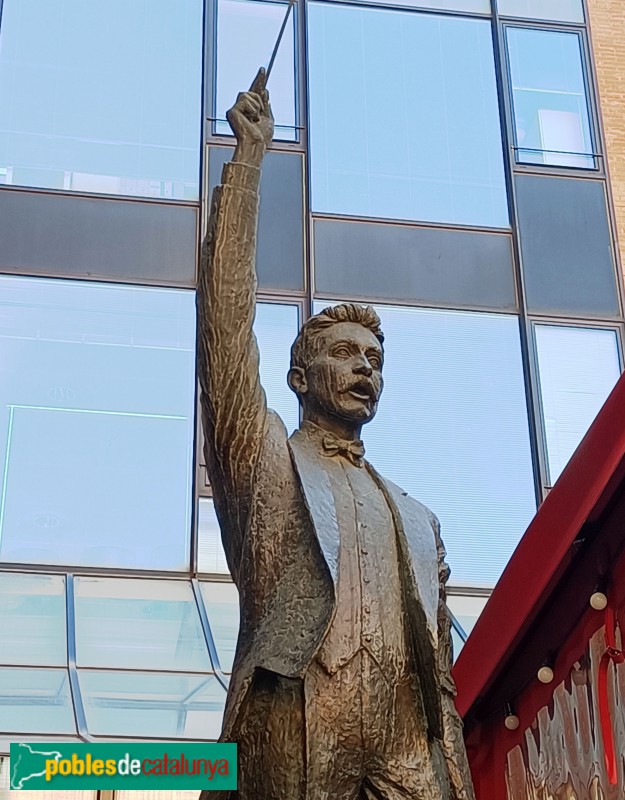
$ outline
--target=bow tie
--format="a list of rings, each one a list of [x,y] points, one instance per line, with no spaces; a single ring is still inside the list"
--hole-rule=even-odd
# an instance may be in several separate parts
[[[344,440],[330,433],[326,433],[322,440],[324,455],[331,457],[331,456],[340,455],[344,457],[357,467],[362,467],[365,450],[362,440],[350,441]]]

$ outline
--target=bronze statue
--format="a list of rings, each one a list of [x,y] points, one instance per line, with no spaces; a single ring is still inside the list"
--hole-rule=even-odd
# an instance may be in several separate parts
[[[224,166],[221,185],[215,189],[201,265],[198,292],[199,371],[207,463],[228,564],[240,594],[241,624],[221,739],[239,743],[239,784],[238,793],[205,792],[204,800],[236,795],[243,800],[474,800],[452,679],[450,624],[445,602],[445,585],[449,573],[435,515],[381,475],[365,460],[360,428],[375,416],[383,384],[383,335],[374,309],[345,303],[308,319],[293,345],[288,384],[300,400],[303,423],[289,439],[283,421],[268,408],[259,377],[259,354],[253,330],[256,285],[255,252],[261,162],[274,131],[263,69],[248,92],[241,93],[227,117],[238,141],[232,162]]]

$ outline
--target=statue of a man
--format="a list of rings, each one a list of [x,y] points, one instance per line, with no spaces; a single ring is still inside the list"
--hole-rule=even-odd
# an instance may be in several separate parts
[[[263,69],[248,92],[241,93],[227,117],[238,141],[232,162],[224,166],[221,185],[214,192],[198,287],[199,369],[207,464],[228,564],[240,594],[241,624],[221,739],[238,743],[239,769],[238,797],[242,800],[474,800],[452,679],[450,624],[445,602],[445,584],[449,573],[435,515],[381,475],[365,459],[360,429],[375,416],[383,384],[383,334],[374,309],[349,303],[330,308],[306,321],[292,348],[288,383],[301,403],[303,424],[290,438],[280,417],[268,408],[259,377],[259,354],[253,330],[256,285],[255,256],[261,162],[274,131]],[[205,800],[229,796],[207,791]]]

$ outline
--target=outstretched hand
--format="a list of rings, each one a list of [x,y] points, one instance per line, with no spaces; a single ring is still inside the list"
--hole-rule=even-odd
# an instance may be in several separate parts
[[[236,160],[254,164],[260,164],[265,151],[273,137],[274,129],[274,120],[266,87],[266,68],[260,68],[249,90],[238,95],[236,103],[226,114],[229,123],[237,140]]]

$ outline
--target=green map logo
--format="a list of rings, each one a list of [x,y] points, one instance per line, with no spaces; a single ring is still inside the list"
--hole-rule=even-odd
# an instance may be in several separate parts
[[[97,790],[120,789],[184,789],[233,790],[237,785],[237,746],[231,743],[138,743],[83,743],[79,744],[13,743],[10,748],[10,788],[14,790],[75,790],[88,789]]]

